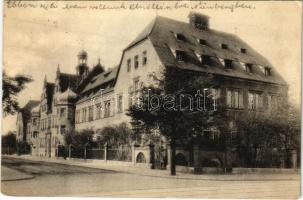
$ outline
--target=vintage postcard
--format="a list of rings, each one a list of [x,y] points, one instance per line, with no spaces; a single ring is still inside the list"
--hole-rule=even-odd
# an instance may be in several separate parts
[[[1,179],[1,191],[8,199],[12,196],[41,197],[116,197],[129,198],[133,197],[148,198],[243,198],[296,199],[300,197],[301,125],[301,28],[302,1],[69,1],[39,1],[5,0],[3,4],[3,49]]]

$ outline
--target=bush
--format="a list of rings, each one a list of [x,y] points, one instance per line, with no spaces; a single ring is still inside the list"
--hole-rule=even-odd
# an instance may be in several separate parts
[[[18,142],[17,145],[17,154],[19,155],[26,154],[30,154],[30,146],[27,142],[21,141],[22,142]]]
[[[97,143],[103,144],[107,143],[109,146],[114,147],[118,147],[122,145],[131,146],[131,145],[134,140],[134,135],[132,130],[128,127],[126,123],[122,123],[118,125],[109,126],[105,127],[102,129],[97,131],[98,138]]]

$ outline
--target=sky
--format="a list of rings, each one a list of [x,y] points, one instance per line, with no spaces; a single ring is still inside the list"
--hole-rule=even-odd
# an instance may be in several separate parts
[[[64,9],[66,2],[55,2],[58,8],[50,8],[46,10],[41,8],[8,8],[4,5],[4,40],[3,67],[9,75],[23,74],[30,75],[34,79],[19,96],[18,100],[21,106],[25,105],[28,100],[39,100],[42,91],[43,81],[46,74],[48,81],[54,82],[56,69],[60,65],[60,72],[75,73],[75,67],[77,63],[77,53],[84,48],[88,53],[88,62],[89,66],[96,64],[99,57],[104,68],[113,67],[119,63],[123,50],[155,16],[159,15],[187,22],[189,12],[193,10],[189,8],[177,8],[169,10],[141,9],[106,9],[100,10],[80,9]],[[245,6],[250,6],[254,9],[234,9],[232,13],[231,9],[195,9],[194,11],[208,15],[210,19],[210,28],[236,34],[262,55],[266,57],[289,84],[289,99],[297,105],[300,105],[301,79],[301,2],[288,1],[284,2],[263,1],[261,2],[246,2]],[[16,130],[16,116],[9,116],[3,119],[2,128],[2,135],[11,130]],[[68,1],[69,5],[87,6],[100,4],[100,2],[74,2]],[[231,6],[236,2],[205,2],[206,6],[218,4],[218,5]],[[166,2],[160,1],[159,5],[175,6],[175,2]],[[102,2],[105,6],[122,5],[118,1],[114,3]],[[182,1],[179,5],[184,3],[189,7],[199,2]],[[143,3],[139,2],[142,7],[153,2]],[[132,2],[125,2],[128,7]]]

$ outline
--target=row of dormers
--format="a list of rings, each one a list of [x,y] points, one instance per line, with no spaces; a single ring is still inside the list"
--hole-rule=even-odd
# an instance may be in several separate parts
[[[254,65],[256,64],[249,63],[245,63],[240,61],[236,61],[234,60],[221,58],[215,57],[215,58],[219,60],[222,65],[223,66],[227,69],[233,69],[232,64],[234,62],[238,62],[244,70],[245,71],[249,73],[254,73]],[[171,49],[172,52],[178,62],[184,62],[188,61],[188,57],[186,52],[182,50],[175,50]],[[213,57],[215,56],[209,56],[209,55],[195,53],[196,57],[200,62],[203,65],[205,65],[212,66],[211,59]],[[266,66],[257,65],[259,68],[265,76],[270,76],[271,74],[271,68]]]
[[[175,38],[179,41],[181,41],[186,42],[186,38],[183,34],[179,33],[174,33]],[[201,45],[205,46],[209,46],[209,44],[207,40],[199,38],[196,37],[196,41]],[[230,49],[229,45],[225,43],[221,43],[220,45],[221,49],[228,50]],[[240,53],[246,54],[247,53],[247,49],[242,47],[241,47],[239,48],[238,48]],[[171,32],[173,33],[172,30]]]

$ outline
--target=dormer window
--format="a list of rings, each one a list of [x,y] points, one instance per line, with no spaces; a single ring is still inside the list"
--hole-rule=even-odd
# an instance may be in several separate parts
[[[224,59],[224,67],[227,69],[232,69],[232,60],[226,59]]]
[[[248,63],[246,63],[245,66],[245,71],[249,73],[252,73],[252,64]]]
[[[228,49],[228,45],[227,44],[223,44],[222,42],[221,47],[223,49]]]
[[[198,40],[199,44],[203,45],[207,45],[207,41],[204,39],[199,39],[198,37],[197,42]]]
[[[259,65],[259,67],[265,76],[270,76],[271,74],[271,68],[262,66]]]
[[[180,50],[176,50],[175,53],[176,60],[180,62],[184,62],[186,59],[186,53],[185,52]]]
[[[247,49],[243,48],[240,49],[241,53],[245,53],[243,54],[247,53]]]
[[[179,33],[175,33],[175,35],[176,39],[181,41],[185,41],[185,36],[184,35]]]
[[[271,69],[268,67],[264,67],[264,72],[265,76],[270,76],[271,74]]]
[[[211,63],[210,56],[206,55],[201,55],[202,63],[204,65],[210,65]]]

